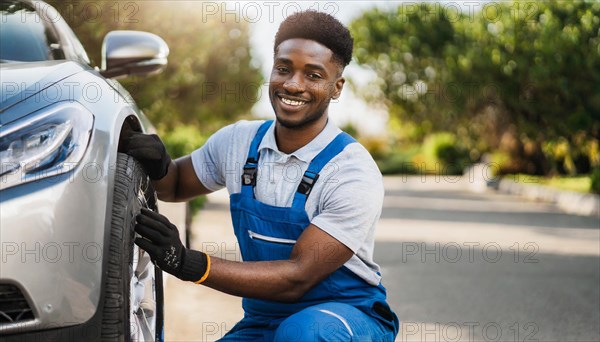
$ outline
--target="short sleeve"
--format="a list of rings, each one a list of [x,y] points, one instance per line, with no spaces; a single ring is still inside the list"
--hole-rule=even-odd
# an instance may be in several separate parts
[[[227,155],[227,149],[223,146],[231,146],[231,141],[232,133],[234,129],[234,125],[229,125],[219,130],[210,137],[203,146],[191,153],[192,163],[196,174],[203,185],[208,189],[212,191],[216,191],[222,189],[225,185],[225,176],[222,171],[222,167],[226,161]]]
[[[328,175],[324,175],[325,182],[319,205],[319,211],[310,222],[335,238],[356,253],[363,245],[369,236],[373,234],[376,224],[381,214],[384,192],[382,176],[374,161],[363,147],[357,144],[352,144],[357,146],[352,149],[352,153],[345,153],[345,157],[337,159],[335,158],[330,162],[335,166],[328,168],[334,170]]]

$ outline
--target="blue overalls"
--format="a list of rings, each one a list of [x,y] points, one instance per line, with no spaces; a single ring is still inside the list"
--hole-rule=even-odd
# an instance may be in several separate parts
[[[247,298],[243,299],[244,317],[222,340],[250,340],[269,341],[273,340],[298,341],[317,340],[392,341],[398,332],[398,320],[386,302],[386,290],[382,285],[372,286],[343,266],[305,294],[298,302],[289,303]],[[256,183],[259,156],[258,147],[272,121],[267,121],[260,126],[251,144],[242,177],[241,192],[230,195],[230,207],[235,234],[238,240],[244,261],[257,261],[288,260],[297,239],[310,222],[305,209],[306,200],[323,167],[349,144],[356,141],[343,131],[312,160],[297,189],[291,207],[276,207],[257,201],[254,196],[254,187]]]

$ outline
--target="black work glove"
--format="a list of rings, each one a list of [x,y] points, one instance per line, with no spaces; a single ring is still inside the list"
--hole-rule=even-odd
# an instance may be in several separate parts
[[[149,254],[153,263],[163,270],[175,276],[180,279],[188,281],[197,281],[204,277],[207,270],[207,255],[199,251],[191,250],[184,247],[180,240],[178,229],[164,216],[150,210],[142,208],[140,214],[136,218],[136,222],[135,231],[142,236],[135,239],[135,243]]]
[[[161,179],[167,174],[171,159],[164,145],[159,137],[155,134],[150,135],[136,132],[134,132],[123,141],[123,152],[137,159],[147,173],[151,180],[157,180]]]

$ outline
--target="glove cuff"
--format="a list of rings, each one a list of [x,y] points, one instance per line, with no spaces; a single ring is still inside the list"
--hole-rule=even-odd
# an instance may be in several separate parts
[[[158,162],[159,164],[150,168],[152,170],[149,174],[151,180],[159,180],[163,178],[167,175],[168,171],[170,165],[172,160],[166,149],[166,147],[158,135],[152,133],[151,137],[154,141],[154,146],[160,153],[160,158]]]
[[[155,178],[151,180],[155,180],[155,181],[163,179],[168,173],[168,172],[172,159],[171,159],[169,154],[165,151],[164,160],[165,165],[163,167],[162,173],[156,176],[158,177]]]
[[[188,249],[183,249],[183,259],[182,266],[180,270],[178,278],[185,281],[192,281],[196,282],[204,278],[208,271],[208,258],[207,254],[199,251]]]

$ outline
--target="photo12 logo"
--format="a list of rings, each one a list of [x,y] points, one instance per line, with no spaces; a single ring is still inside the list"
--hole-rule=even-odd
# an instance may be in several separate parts
[[[453,263],[463,262],[472,263],[478,262],[493,263],[499,263],[503,258],[516,263],[538,263],[539,261],[536,256],[539,250],[539,246],[534,242],[521,243],[516,242],[509,247],[503,249],[499,243],[493,242],[482,243],[480,242],[465,242],[459,243],[455,242],[441,243],[438,242],[434,243],[401,242],[401,256],[402,262],[415,261],[423,263],[429,262],[442,263],[440,262]]]
[[[29,263],[49,263],[53,264],[62,262],[75,263],[85,262],[86,263],[96,263],[102,261],[103,249],[102,245],[95,242],[89,242],[85,243],[79,242],[49,242],[45,243],[37,242],[29,243],[23,242],[19,243],[15,242],[3,242],[0,244],[1,248],[1,254],[2,264]]]
[[[533,21],[540,12],[539,4],[534,1],[516,1],[512,2],[502,1],[444,1],[434,2],[398,1],[398,14],[403,21],[409,22],[411,17],[417,16],[426,21],[431,21],[443,19],[452,22],[457,22],[466,17],[471,23],[480,18],[489,23],[495,23],[499,21],[508,19],[513,20],[517,20],[522,19],[526,21]]]
[[[522,342],[539,341],[536,337],[539,331],[539,326],[533,322],[501,322],[446,322],[442,323],[438,322],[414,322],[406,321],[401,323],[400,332],[396,340],[404,342],[413,341],[460,342],[458,341],[477,342]]]
[[[27,11],[21,11],[20,20],[23,23],[31,22],[40,23],[42,20],[50,23],[57,23],[62,19],[70,23],[70,26],[76,27],[80,24],[102,22],[111,21],[116,24],[132,24],[139,23],[138,13],[140,9],[139,3],[134,1],[61,1],[53,6],[42,2],[34,2],[31,4],[38,15],[33,16]],[[8,17],[3,15],[2,20],[3,23],[7,22]]]
[[[217,2],[207,1],[201,3],[202,9],[202,23],[206,23],[211,20],[219,20],[224,23],[230,21],[237,23],[242,21],[251,23],[267,20],[270,24],[295,13],[309,10],[313,10],[334,15],[339,12],[339,5],[337,2],[303,1],[293,2],[267,1],[261,2],[247,1],[238,1],[232,2],[225,1]]]

